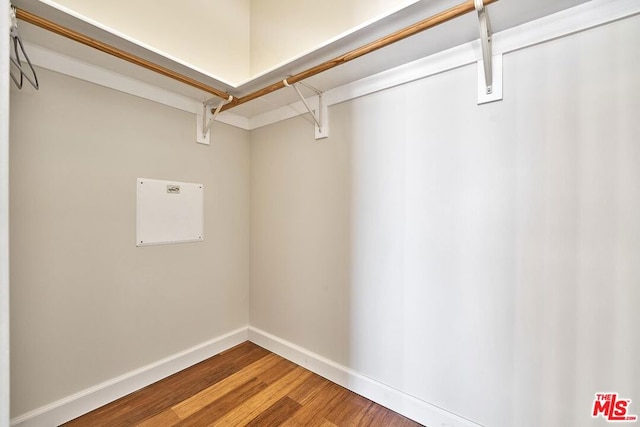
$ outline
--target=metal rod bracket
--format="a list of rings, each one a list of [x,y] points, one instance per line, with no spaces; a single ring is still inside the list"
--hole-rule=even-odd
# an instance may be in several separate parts
[[[475,8],[478,15],[482,60],[478,61],[478,73],[479,77],[478,96],[478,104],[501,100],[502,96],[502,55],[493,56],[492,51],[492,40],[493,36],[488,11],[484,4],[484,0],[474,0]],[[499,57],[500,64],[496,64],[496,57]]]
[[[475,8],[478,14],[480,37],[484,69],[486,87],[485,89],[487,94],[491,94],[492,90],[493,77],[491,55],[492,57],[492,47],[491,49],[492,35],[488,13],[484,6],[484,0],[475,0]]]
[[[220,112],[223,106],[233,101],[234,97],[230,94],[228,98],[221,100],[213,113],[209,107],[214,100],[218,99],[217,97],[211,98],[203,102],[202,112],[197,115],[197,142],[201,144],[208,145],[210,144],[210,131],[213,123]]]
[[[315,92],[318,98],[318,106],[317,110],[313,109],[303,95],[297,85],[288,83],[287,79],[283,79],[283,83],[285,87],[292,87],[296,92],[300,99],[315,122],[315,139],[321,139],[328,138],[329,134],[328,121],[328,109],[323,100],[323,92],[303,82],[299,83]]]

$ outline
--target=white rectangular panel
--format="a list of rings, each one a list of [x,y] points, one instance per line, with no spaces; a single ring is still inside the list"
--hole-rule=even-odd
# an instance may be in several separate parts
[[[137,222],[136,245],[141,246],[191,242],[204,241],[204,212],[204,184],[137,178]]]

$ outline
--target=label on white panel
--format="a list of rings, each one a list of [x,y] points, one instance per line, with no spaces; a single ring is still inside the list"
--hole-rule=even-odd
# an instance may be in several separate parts
[[[137,212],[136,245],[142,246],[204,241],[204,188],[203,184],[137,178]]]

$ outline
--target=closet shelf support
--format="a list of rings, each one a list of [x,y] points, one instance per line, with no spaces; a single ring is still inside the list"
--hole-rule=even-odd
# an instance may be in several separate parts
[[[223,106],[233,101],[234,97],[230,94],[227,99],[221,100],[215,110],[211,111],[209,107],[213,101],[218,99],[217,97],[211,98],[203,102],[203,106],[201,115],[199,114],[197,118],[198,125],[197,132],[197,142],[208,145],[210,142],[210,131],[213,123],[221,111]]]
[[[302,85],[316,93],[318,100],[318,109],[314,111],[295,83],[289,84],[286,78],[282,82],[285,87],[292,87],[296,92],[300,99],[315,122],[315,139],[323,139],[328,137],[328,110],[323,101],[323,92],[303,82],[298,83]]]
[[[482,58],[478,63],[478,104],[501,100],[502,98],[502,55],[493,56],[492,51],[492,40],[493,36],[488,11],[483,0],[474,0],[474,5],[478,15],[481,51],[482,51]]]
[[[481,44],[484,69],[484,73],[486,86],[486,93],[491,94],[493,90],[492,51],[491,43],[492,41],[492,32],[488,13],[484,6],[483,0],[475,0],[475,8],[478,14]]]

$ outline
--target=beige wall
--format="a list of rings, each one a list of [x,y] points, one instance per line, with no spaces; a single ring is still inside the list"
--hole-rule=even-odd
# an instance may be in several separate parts
[[[478,423],[492,427],[590,426],[594,393],[608,389],[629,397],[640,396],[640,339],[640,220],[640,119],[640,52],[633,43],[640,38],[639,16],[506,55],[504,59],[504,101],[476,106],[476,66],[467,66],[329,108],[331,138],[315,142],[309,117],[298,117],[251,132],[251,325],[335,361],[378,381]]]
[[[415,0],[325,0],[321,2],[286,0],[251,0],[251,55],[250,66],[252,75],[258,74],[308,51],[349,30],[370,20],[415,2]]]
[[[251,158],[252,169],[251,190],[251,229],[252,235],[251,258],[252,284],[250,294],[250,324],[340,363],[347,364],[350,344],[351,270],[351,203],[352,191],[349,183],[352,172],[351,150],[348,135],[349,119],[344,120],[338,116],[344,109],[331,108],[331,138],[318,141],[313,140],[313,122],[301,117],[252,131]]]
[[[194,115],[39,68],[40,91],[27,90],[11,92],[11,207],[11,404],[14,417],[219,336],[248,324],[249,232],[249,133],[220,123],[215,124],[215,140],[210,147],[196,144]],[[205,183],[205,242],[136,248],[135,244],[136,177]]]
[[[179,2],[167,0],[111,0],[107,1],[67,0],[54,0],[59,4],[178,59],[231,83],[243,81],[250,77],[250,0],[212,0],[193,2]]]

